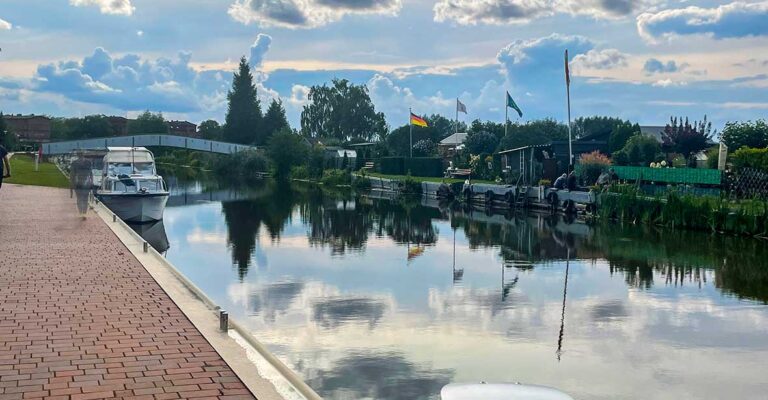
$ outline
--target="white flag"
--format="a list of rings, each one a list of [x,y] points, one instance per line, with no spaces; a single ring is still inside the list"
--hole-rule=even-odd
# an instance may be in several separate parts
[[[457,99],[457,112],[462,112],[466,114],[467,114],[467,111],[466,106]]]

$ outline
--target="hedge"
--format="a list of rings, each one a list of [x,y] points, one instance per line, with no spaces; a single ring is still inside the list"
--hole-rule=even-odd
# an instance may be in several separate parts
[[[443,162],[441,158],[415,157],[416,158],[393,157],[380,158],[376,164],[378,172],[389,175],[406,175],[410,171],[411,176],[430,177],[439,177],[443,176]]]
[[[731,160],[734,167],[738,170],[745,168],[753,168],[768,172],[768,149],[760,149],[743,147],[734,152],[731,156]]]
[[[377,171],[380,173],[390,175],[404,175],[404,157],[387,157],[385,158],[381,158],[375,163],[377,167]]]
[[[443,168],[443,162],[441,158],[428,158],[408,158],[404,160],[404,171],[406,174],[410,171],[411,176],[430,177],[440,177],[444,175]]]

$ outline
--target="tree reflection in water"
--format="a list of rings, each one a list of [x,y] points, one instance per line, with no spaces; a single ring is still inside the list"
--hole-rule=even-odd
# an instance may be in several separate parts
[[[650,229],[609,224],[592,227],[555,216],[532,215],[509,218],[475,211],[425,206],[417,201],[393,201],[339,192],[326,191],[314,186],[294,186],[269,183],[257,198],[222,203],[232,260],[242,280],[248,272],[260,233],[264,229],[270,240],[279,242],[281,234],[293,216],[298,215],[306,229],[310,246],[328,247],[333,255],[341,256],[348,252],[364,252],[370,237],[386,237],[399,244],[434,245],[439,240],[435,221],[450,219],[452,228],[462,230],[471,249],[496,247],[506,266],[522,271],[555,260],[565,260],[569,252],[572,259],[607,260],[612,274],[622,274],[628,286],[647,289],[657,284],[678,285],[707,283],[705,271],[714,271],[715,286],[724,292],[743,298],[755,299],[768,303],[768,269],[762,268],[768,256],[768,246],[757,240],[689,232]],[[458,283],[462,278],[462,271],[454,268],[454,278]],[[656,282],[657,275],[664,277],[664,282]],[[501,290],[508,294],[510,288]]]

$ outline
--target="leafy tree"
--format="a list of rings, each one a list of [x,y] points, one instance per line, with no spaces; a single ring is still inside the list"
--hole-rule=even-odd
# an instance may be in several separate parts
[[[596,136],[608,138],[616,126],[625,122],[627,122],[619,118],[602,116],[593,116],[589,117],[581,117],[576,119],[573,123],[573,132],[574,138],[581,138],[589,136]]]
[[[765,120],[758,120],[754,122],[750,121],[744,122],[730,122],[726,124],[721,135],[721,140],[728,146],[731,151],[735,151],[744,146],[751,148],[764,148],[768,147],[768,125]]]
[[[130,120],[127,127],[128,133],[132,135],[141,134],[167,134],[169,131],[169,127],[161,113],[154,114],[149,111],[145,111],[134,120]],[[93,116],[86,116],[83,120],[86,129],[91,129],[87,127],[93,123],[97,123],[102,125],[110,126],[109,130],[111,131],[111,127],[106,117],[100,115],[99,121],[84,121]]]
[[[499,141],[495,135],[487,132],[480,132],[468,136],[465,142],[465,148],[473,155],[488,153],[493,153],[498,145]]]
[[[620,150],[625,147],[628,140],[633,137],[640,134],[640,128],[639,124],[633,124],[628,121],[622,121],[613,127],[608,140],[608,149],[610,153]]]
[[[369,141],[382,138],[386,135],[387,129],[386,121],[383,113],[376,112],[365,85],[355,85],[346,80],[333,79],[333,86],[312,86],[308,95],[309,104],[305,105],[301,114],[301,131],[304,136],[318,138],[334,138],[341,141]]]
[[[276,178],[286,178],[293,166],[301,165],[307,160],[307,145],[302,137],[285,127],[281,132],[276,133],[269,139],[267,147],[267,155],[272,164]]]
[[[711,130],[711,122],[707,122],[706,115],[702,122],[689,123],[687,117],[683,123],[682,118],[678,119],[673,117],[666,126],[662,134],[664,142],[663,147],[667,150],[681,154],[692,166],[692,157],[696,154],[708,147],[708,142],[713,134]]]
[[[5,146],[6,150],[11,151],[16,149],[17,143],[17,139],[14,133],[10,131],[6,123],[2,112],[0,112],[0,145]]]
[[[324,149],[320,146],[314,146],[308,151],[307,164],[307,173],[310,179],[319,179],[323,176],[323,172],[325,167],[325,153]]]
[[[542,119],[540,120],[530,121],[524,124],[510,124],[508,131],[508,135],[502,138],[500,142],[500,148],[504,150],[512,149],[530,145],[545,144],[549,143],[554,140],[567,140],[568,137],[567,126],[553,119]]]
[[[486,121],[484,122],[478,119],[472,121],[467,133],[471,135],[482,132],[490,133],[497,137],[497,138],[502,139],[505,133],[504,124],[491,121]],[[510,123],[510,127],[514,126]]]
[[[276,132],[278,132],[285,128],[291,128],[287,120],[286,113],[281,100],[273,99],[268,108],[264,116],[262,130],[265,136],[261,138],[261,143],[257,143],[258,145],[262,145]]]
[[[219,123],[214,120],[210,119],[199,123],[198,131],[203,139],[210,140],[221,140],[223,133],[223,129]]]
[[[436,151],[436,144],[429,139],[423,139],[414,144],[413,155],[419,157],[427,157],[435,155]]]
[[[635,135],[629,139],[623,149],[614,152],[614,159],[618,165],[632,165],[647,166],[658,158],[661,152],[661,147],[657,141],[651,137],[643,135]]]
[[[232,87],[228,94],[229,104],[223,132],[224,139],[231,142],[245,144],[259,143],[264,134],[261,130],[262,114],[259,101],[257,95],[257,91],[247,59],[243,56],[240,61],[238,72],[234,72]]]

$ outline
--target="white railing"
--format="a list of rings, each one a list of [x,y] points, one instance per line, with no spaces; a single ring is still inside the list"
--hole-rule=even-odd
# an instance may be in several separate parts
[[[95,149],[105,149],[109,147],[142,147],[153,146],[172,147],[223,154],[233,154],[242,151],[258,149],[253,146],[217,141],[169,135],[146,134],[148,135],[121,136],[117,137],[87,139],[47,143],[43,144],[43,155],[49,155],[66,154],[76,150]]]

